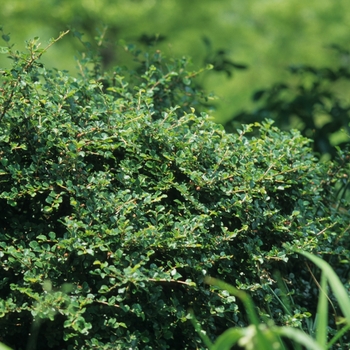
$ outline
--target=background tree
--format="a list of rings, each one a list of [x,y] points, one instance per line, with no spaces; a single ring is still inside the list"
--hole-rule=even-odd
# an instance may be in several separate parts
[[[336,147],[344,148],[349,146],[350,126],[350,102],[344,92],[349,91],[350,69],[349,63],[350,55],[349,51],[336,46],[332,46],[339,54],[339,62],[337,66],[320,68],[305,65],[291,66],[289,70],[293,77],[285,81],[277,83],[269,88],[256,91],[252,97],[257,107],[251,111],[242,112],[234,116],[232,120],[226,123],[226,129],[232,131],[242,123],[261,121],[267,118],[273,118],[278,126],[282,129],[298,128],[306,136],[314,140],[314,150],[320,155],[328,155],[333,157],[337,154]]]
[[[349,43],[348,25],[350,21],[350,6],[348,1],[312,0],[307,2],[300,0],[274,1],[249,0],[242,2],[227,0],[213,2],[209,0],[177,1],[145,0],[102,0],[97,2],[78,0],[73,3],[60,0],[34,0],[29,3],[18,0],[2,3],[0,14],[0,22],[12,36],[18,49],[24,48],[19,44],[38,35],[44,42],[69,26],[85,33],[86,41],[93,42],[92,38],[107,25],[106,36],[109,42],[102,50],[103,64],[110,65],[128,63],[129,57],[124,55],[123,49],[117,45],[118,41],[152,43],[154,47],[173,57],[191,56],[196,69],[202,67],[205,60],[215,58],[217,65],[223,69],[221,74],[209,73],[201,82],[207,91],[214,91],[220,99],[215,106],[215,116],[218,121],[225,122],[229,120],[242,109],[250,105],[250,96],[257,90],[263,89],[278,82],[283,82],[290,77],[285,68],[289,65],[303,64],[317,68],[332,67],[337,63],[337,56],[323,47],[333,42],[345,47]],[[67,37],[46,54],[46,61],[50,66],[77,71],[70,58],[79,49],[75,39]],[[236,72],[236,67],[229,63],[246,64],[250,68],[243,72]],[[234,72],[233,79],[227,79],[227,70]],[[212,45],[208,53],[208,41]],[[225,51],[225,58],[219,55]],[[344,97],[349,94],[344,90]]]

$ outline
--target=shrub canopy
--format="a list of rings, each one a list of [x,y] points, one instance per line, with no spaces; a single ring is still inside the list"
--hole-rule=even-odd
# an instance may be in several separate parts
[[[281,324],[292,320],[280,312],[269,312],[280,306],[273,293],[277,287],[272,273],[278,269],[287,282],[300,314],[311,308],[315,289],[304,261],[293,252],[294,247],[329,255],[335,264],[348,257],[346,222],[349,213],[340,210],[333,194],[333,182],[344,174],[342,165],[316,162],[306,139],[297,132],[281,132],[269,122],[246,126],[236,134],[228,134],[204,113],[196,114],[193,106],[200,108],[200,97],[190,79],[197,73],[187,71],[185,60],[173,61],[163,59],[159,52],[145,60],[142,72],[124,72],[118,68],[108,75],[98,71],[98,62],[91,62],[88,56],[79,61],[81,76],[73,77],[66,72],[45,69],[38,60],[41,54],[34,41],[28,45],[29,54],[20,54],[6,49],[13,61],[12,68],[1,71],[0,118],[0,255],[0,324],[3,342],[20,350],[27,335],[32,348],[101,349],[185,349],[204,348],[188,320],[191,307],[212,339],[233,324],[245,325],[247,321],[234,297],[203,284],[204,276],[212,275],[252,293],[262,315],[270,313]],[[259,130],[259,137],[248,137],[253,128]]]

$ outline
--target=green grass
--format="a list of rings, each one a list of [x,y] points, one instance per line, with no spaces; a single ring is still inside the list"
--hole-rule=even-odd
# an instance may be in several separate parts
[[[251,324],[246,328],[234,327],[227,330],[217,338],[214,345],[210,340],[192,313],[192,321],[195,328],[201,337],[204,344],[211,350],[230,350],[233,345],[237,344],[246,349],[265,350],[275,349],[276,350],[282,350],[286,349],[285,343],[282,338],[287,338],[292,341],[296,350],[301,349],[303,345],[306,349],[321,350],[331,349],[334,344],[338,342],[342,344],[342,337],[350,328],[350,299],[348,293],[339,278],[329,264],[320,258],[307,252],[299,251],[297,252],[305,256],[322,270],[321,280],[318,285],[320,290],[313,334],[308,334],[304,331],[291,327],[279,327],[270,321],[266,323],[260,320],[255,310],[255,306],[249,294],[234,287],[220,280],[210,277],[206,277],[206,283],[227,291],[241,300],[243,304],[249,320]],[[329,296],[328,285],[336,299],[344,316],[338,324],[340,328],[330,340],[328,340],[328,304]],[[284,308],[288,311],[288,306]]]

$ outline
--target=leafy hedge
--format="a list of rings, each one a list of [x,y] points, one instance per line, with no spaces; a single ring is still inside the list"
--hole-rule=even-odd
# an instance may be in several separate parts
[[[314,285],[304,261],[288,248],[296,248],[328,255],[337,267],[339,259],[348,259],[347,211],[340,210],[333,194],[333,183],[344,174],[342,166],[316,162],[309,147],[309,141],[296,132],[281,132],[269,122],[244,127],[235,134],[228,134],[204,113],[197,115],[191,106],[200,104],[198,95],[191,80],[196,73],[188,72],[184,60],[164,61],[159,52],[143,61],[144,73],[124,72],[119,68],[109,75],[98,71],[98,61],[92,62],[88,56],[79,61],[81,76],[73,77],[66,72],[46,69],[39,61],[41,54],[37,42],[28,43],[29,54],[18,54],[9,47],[3,48],[13,61],[12,68],[1,70],[0,119],[0,277],[0,315],[1,341],[17,349],[24,349],[24,339],[28,339],[29,349],[185,349],[204,348],[189,320],[191,307],[212,340],[232,325],[246,325],[247,321],[238,301],[227,293],[209,288],[202,280],[210,274],[251,293],[261,313],[272,315],[279,324],[301,321],[284,316],[274,295],[276,287],[273,272],[278,269],[287,282],[300,318],[306,317],[313,308]],[[248,133],[257,128],[261,136],[251,138]]]

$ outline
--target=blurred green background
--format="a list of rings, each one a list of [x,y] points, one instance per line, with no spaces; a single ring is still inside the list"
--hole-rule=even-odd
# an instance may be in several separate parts
[[[222,0],[218,1],[200,0],[78,0],[71,1],[59,0],[12,0],[2,2],[0,14],[0,24],[6,34],[10,33],[12,42],[19,51],[24,49],[26,40],[39,36],[44,47],[50,37],[54,37],[69,27],[85,33],[85,40],[91,40],[104,25],[108,25],[107,38],[110,44],[103,54],[105,65],[124,65],[126,58],[117,42],[122,39],[129,43],[145,43],[155,35],[159,35],[159,39],[152,49],[160,49],[168,57],[190,56],[195,69],[203,66],[211,59],[220,59],[223,67],[228,66],[228,71],[210,72],[202,82],[208,92],[212,91],[219,97],[214,114],[217,121],[222,122],[226,121],[250,104],[252,92],[291,77],[285,68],[292,64],[308,64],[318,67],[335,64],[340,59],[327,45],[334,43],[345,47],[349,45],[350,0]],[[82,47],[78,40],[69,34],[46,53],[43,60],[50,66],[75,72],[75,62],[73,58]],[[247,64],[248,70],[237,69],[230,63]],[[0,66],[8,65],[4,57],[0,57]]]

